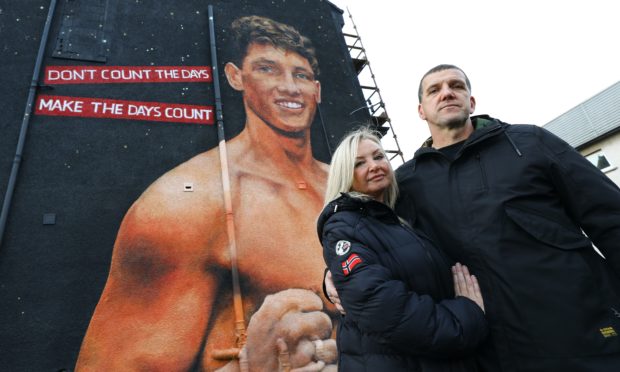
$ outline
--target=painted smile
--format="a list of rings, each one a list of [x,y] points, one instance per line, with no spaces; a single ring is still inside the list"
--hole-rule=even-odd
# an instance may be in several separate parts
[[[289,101],[287,101],[281,100],[283,101],[276,101],[276,104],[281,107],[288,109],[300,109],[304,106],[299,102]]]

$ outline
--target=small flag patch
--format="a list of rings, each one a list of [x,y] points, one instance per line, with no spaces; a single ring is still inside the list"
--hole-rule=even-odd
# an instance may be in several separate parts
[[[354,267],[363,262],[362,261],[362,260],[358,255],[354,253],[349,256],[343,263],[342,261],[342,268],[345,276],[347,276],[353,271]]]

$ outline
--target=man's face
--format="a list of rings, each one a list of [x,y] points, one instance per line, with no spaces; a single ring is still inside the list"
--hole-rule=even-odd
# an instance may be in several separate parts
[[[227,76],[229,71],[234,75],[228,78],[233,88],[243,91],[245,106],[253,113],[273,128],[288,132],[297,132],[310,128],[317,105],[320,101],[320,83],[316,81],[311,67],[307,59],[294,52],[275,48],[271,45],[267,45],[252,43],[249,47],[240,69],[227,66]]]
[[[463,126],[469,117],[474,112],[475,106],[475,99],[471,95],[466,83],[465,76],[460,70],[454,69],[447,69],[430,74],[423,79],[422,84],[422,100],[418,107],[418,110],[420,118],[427,121],[430,125],[446,128],[454,128]]]

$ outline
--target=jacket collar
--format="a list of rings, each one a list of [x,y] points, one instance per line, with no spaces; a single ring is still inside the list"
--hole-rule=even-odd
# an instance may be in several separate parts
[[[333,200],[325,206],[318,219],[317,226],[319,237],[322,237],[322,228],[329,218],[336,213],[346,211],[356,211],[362,215],[371,216],[386,222],[399,223],[400,221],[394,211],[386,205],[373,199],[354,197],[346,193],[342,193],[339,197]]]
[[[463,148],[464,149],[482,141],[490,137],[501,134],[505,129],[506,124],[497,119],[491,117],[486,115],[471,116],[471,120],[474,130],[470,136],[465,141]],[[424,153],[437,152],[437,150],[432,147],[433,142],[432,137],[429,137],[423,144],[421,148],[416,151],[414,158],[416,158]]]

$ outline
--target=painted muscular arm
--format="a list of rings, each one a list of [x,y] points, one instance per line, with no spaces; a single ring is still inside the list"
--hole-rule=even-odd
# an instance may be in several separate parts
[[[129,211],[121,226],[114,248],[109,276],[83,342],[76,367],[76,371],[187,371],[194,365],[201,352],[217,286],[216,276],[209,270],[207,247],[214,250],[218,240],[210,236],[207,242],[203,237],[209,229],[207,221],[198,219],[202,225],[194,227],[173,208],[168,208],[170,203],[182,203],[144,195]]]

